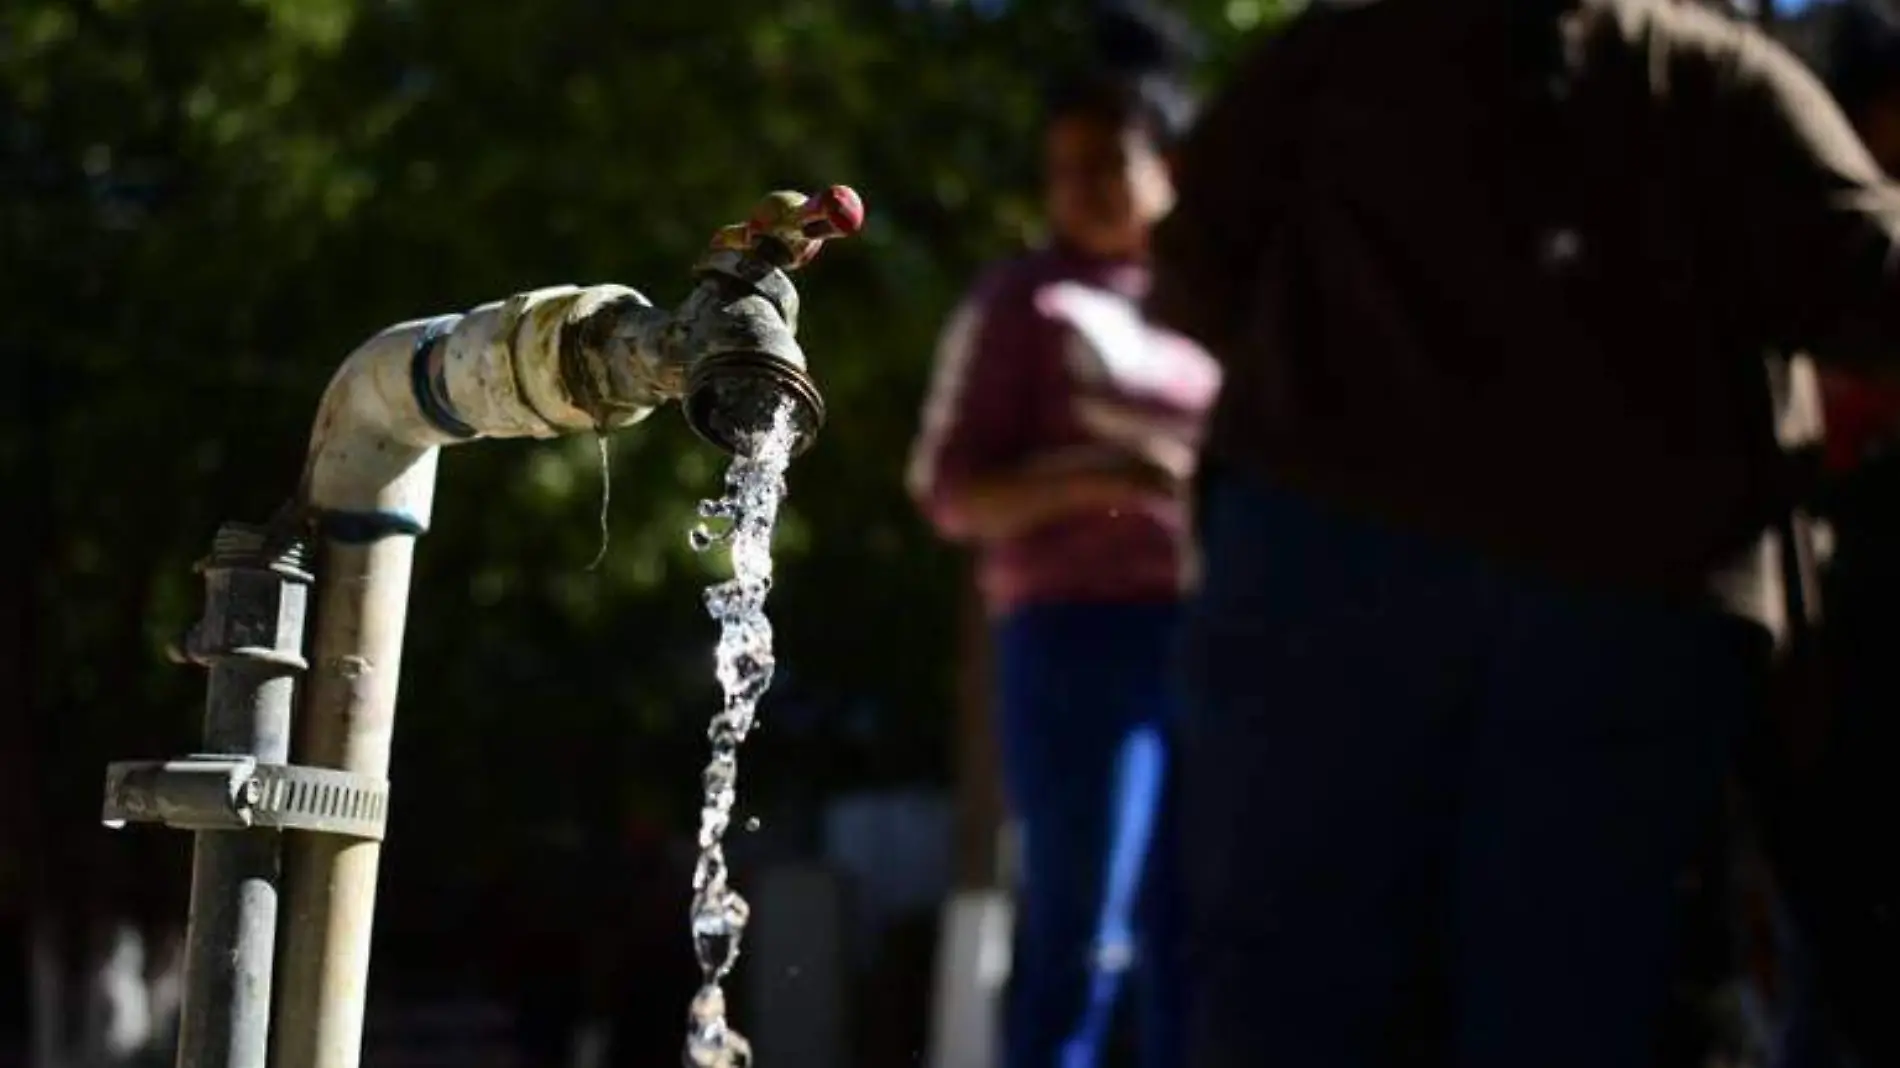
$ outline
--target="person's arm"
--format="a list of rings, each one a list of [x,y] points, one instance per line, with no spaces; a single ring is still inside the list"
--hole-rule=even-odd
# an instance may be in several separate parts
[[[1059,329],[1007,292],[992,301],[970,301],[954,315],[941,340],[921,431],[912,449],[907,482],[913,496],[939,531],[952,540],[977,541],[1007,537],[1079,511],[1110,507],[1167,483],[1168,475],[1151,463],[1113,454],[1039,455],[1035,438],[1036,411],[1052,391],[1065,390],[1059,356]]]
[[[1843,364],[1900,366],[1900,188],[1881,170],[1824,87],[1790,52],[1753,31],[1741,35],[1722,62],[1726,70],[1714,117],[1738,196],[1732,201],[1739,241],[1736,250],[1749,300],[1769,343],[1785,351],[1809,351],[1820,361]]]
[[[1132,457],[1106,454],[1083,466],[1032,463],[968,477],[939,494],[939,526],[948,537],[977,541],[1007,538],[1069,515],[1095,510],[1108,511],[1160,491],[1174,491],[1180,484],[1164,467]]]

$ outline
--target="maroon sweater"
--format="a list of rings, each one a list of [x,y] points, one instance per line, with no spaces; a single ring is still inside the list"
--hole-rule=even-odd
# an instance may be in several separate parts
[[[1057,465],[1086,459],[1091,452],[1116,449],[1133,436],[1156,436],[1190,456],[1219,378],[1213,363],[1193,343],[1141,321],[1136,307],[1147,288],[1148,272],[1137,263],[1096,261],[1053,250],[1030,254],[989,271],[946,328],[909,471],[909,487],[929,518],[948,538],[971,540],[967,524],[956,505],[970,479],[1040,464]],[[1138,601],[1177,597],[1183,585],[1185,510],[1180,499],[1159,493],[1133,507],[1067,515],[1014,537],[979,543],[979,582],[991,615],[1033,603]]]

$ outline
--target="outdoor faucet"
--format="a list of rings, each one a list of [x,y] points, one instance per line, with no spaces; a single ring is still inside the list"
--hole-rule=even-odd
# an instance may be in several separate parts
[[[698,285],[676,309],[665,312],[632,289],[616,285],[542,288],[468,311],[391,326],[357,348],[333,376],[320,402],[302,477],[293,500],[268,524],[226,523],[203,565],[208,603],[182,654],[211,670],[201,750],[180,759],[112,764],[101,819],[110,826],[149,821],[195,833],[178,1064],[190,1068],[359,1068],[379,857],[390,799],[389,766],[415,544],[428,527],[440,448],[479,439],[603,433],[637,422],[668,401],[679,401],[694,432],[727,452],[744,453],[790,404],[795,453],[809,447],[824,419],[824,404],[795,337],[800,301],[787,273],[810,262],[827,240],[852,235],[863,226],[863,204],[851,189],[836,185],[818,194],[772,193],[741,223],[720,229],[694,270]],[[306,644],[306,609],[314,609],[314,638]]]
[[[695,267],[696,287],[675,310],[661,310],[633,289],[616,285],[542,288],[454,315],[393,325],[360,346],[334,375],[320,403],[307,461],[294,503],[258,541],[267,556],[281,538],[317,535],[312,604],[316,629],[298,691],[290,764],[263,768],[277,753],[255,760],[210,758],[176,768],[170,779],[243,808],[253,788],[273,825],[298,831],[284,839],[281,946],[225,930],[269,931],[277,916],[276,898],[252,895],[240,911],[205,912],[197,973],[256,995],[227,1015],[246,1024],[205,1036],[246,1052],[215,1063],[244,1068],[265,1064],[255,1004],[278,1004],[270,1026],[273,1068],[357,1068],[399,674],[415,541],[428,528],[440,448],[479,439],[603,433],[637,422],[668,401],[680,401],[691,428],[721,449],[739,453],[790,402],[797,452],[809,447],[824,419],[824,405],[795,337],[800,301],[787,273],[810,262],[827,240],[854,234],[863,224],[863,204],[851,189],[836,185],[816,195],[771,193],[744,222],[720,229]],[[256,584],[310,581],[309,574],[244,558],[264,569]],[[302,624],[300,599],[295,613],[260,611],[281,629]],[[206,877],[207,900],[224,900],[230,879]],[[287,695],[271,714],[289,720]],[[142,808],[107,818],[142,819]]]
[[[825,407],[796,339],[800,297],[785,273],[809,263],[826,240],[855,234],[864,221],[861,201],[849,187],[835,186],[814,197],[780,191],[763,199],[746,222],[722,229],[695,270],[700,284],[674,313],[660,313],[635,303],[621,308],[618,315],[598,317],[614,324],[604,360],[585,365],[608,373],[606,383],[581,373],[572,376],[577,391],[595,390],[598,402],[611,407],[614,398],[682,397],[687,422],[701,437],[729,452],[741,451],[745,441],[768,426],[782,398],[793,403],[794,455],[808,448],[824,421]],[[584,359],[602,348],[582,343],[575,351]]]
[[[670,313],[624,286],[555,287],[523,293],[470,311],[391,326],[355,349],[323,393],[296,497],[268,525],[226,523],[203,565],[208,603],[184,654],[211,671],[201,751],[177,760],[118,762],[108,769],[104,823],[155,822],[195,833],[178,1064],[189,1068],[359,1068],[376,885],[390,796],[389,767],[414,550],[428,526],[440,448],[479,439],[601,433],[638,422],[667,401],[680,401],[694,431],[727,452],[742,453],[789,402],[797,452],[809,447],[824,418],[824,404],[795,337],[800,301],[787,273],[810,262],[824,242],[861,229],[864,207],[852,189],[836,185],[815,196],[780,192],[764,198],[745,222],[720,229],[695,269],[698,286]],[[306,608],[314,608],[315,633],[306,650]]]
[[[480,438],[551,437],[616,430],[639,421],[667,402],[680,401],[689,424],[702,438],[729,452],[741,451],[752,434],[768,425],[781,397],[793,404],[794,454],[809,447],[824,420],[824,405],[796,337],[800,299],[788,273],[811,262],[827,240],[851,235],[863,226],[863,204],[851,188],[835,185],[814,196],[791,192],[770,193],[742,223],[721,228],[694,268],[697,286],[676,309],[660,309],[638,291],[620,285],[562,286],[526,292],[467,312],[392,326],[360,347],[335,375],[321,403],[299,503],[334,535],[350,539],[392,531],[426,530],[437,449]]]

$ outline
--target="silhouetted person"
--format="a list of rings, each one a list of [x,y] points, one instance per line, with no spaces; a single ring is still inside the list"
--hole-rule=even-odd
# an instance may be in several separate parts
[[[1430,931],[1444,943],[1451,1059],[1465,1068],[1637,1068],[1650,1063],[1669,973],[1674,877],[1707,827],[1737,732],[1759,704],[1787,603],[1776,542],[1797,481],[1778,445],[1767,351],[1867,362],[1900,357],[1900,200],[1813,76],[1758,32],[1694,5],[1635,0],[1364,0],[1318,4],[1258,49],[1182,149],[1178,209],[1156,233],[1153,315],[1209,347],[1226,371],[1203,459],[1198,515],[1203,584],[1189,607],[1182,771],[1196,1008],[1189,1061],[1199,1068],[1281,1063],[1309,1068],[1384,1064],[1392,1012]]]

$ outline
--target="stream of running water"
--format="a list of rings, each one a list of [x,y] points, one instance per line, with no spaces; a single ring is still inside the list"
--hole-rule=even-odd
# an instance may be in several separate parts
[[[771,540],[785,488],[784,478],[795,436],[790,402],[781,405],[771,425],[734,454],[727,470],[723,497],[700,502],[699,513],[705,520],[689,534],[693,550],[703,553],[720,544],[729,549],[732,577],[705,590],[705,604],[720,630],[715,652],[716,672],[724,703],[707,730],[712,754],[702,774],[703,798],[697,841],[699,853],[694,873],[690,930],[703,981],[690,1006],[684,1062],[691,1068],[747,1068],[752,1062],[751,1044],[728,1024],[723,982],[736,964],[750,909],[745,899],[731,887],[723,840],[731,822],[736,795],[739,749],[755,723],[757,704],[770,686],[774,672],[773,633],[763,607],[772,582]]]

